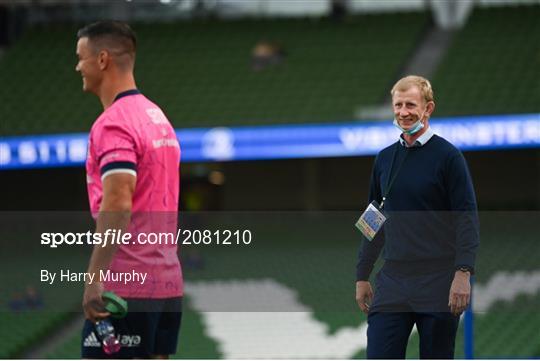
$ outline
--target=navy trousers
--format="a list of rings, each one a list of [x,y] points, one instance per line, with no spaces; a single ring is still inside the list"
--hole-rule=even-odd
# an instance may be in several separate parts
[[[416,324],[420,340],[420,359],[454,359],[455,338],[458,326],[459,318],[449,313],[426,313],[404,312],[375,312],[368,315],[368,336],[367,359],[405,359],[407,343],[414,324]]]
[[[368,359],[405,359],[408,340],[414,325],[416,325],[420,340],[420,358],[437,359],[454,359],[455,340],[459,322],[459,316],[454,316],[449,312],[448,301],[449,292],[454,273],[452,270],[432,273],[425,275],[403,275],[387,272],[384,268],[379,273],[376,280],[375,297],[368,316],[368,336],[367,355]]]

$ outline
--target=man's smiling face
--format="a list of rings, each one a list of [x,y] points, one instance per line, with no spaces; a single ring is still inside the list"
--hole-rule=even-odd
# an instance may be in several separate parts
[[[102,77],[98,62],[98,56],[92,48],[87,37],[83,37],[78,40],[76,54],[77,52],[78,60],[75,70],[81,74],[83,82],[83,91],[95,93],[99,87]]]
[[[424,119],[427,108],[426,107],[426,102],[423,98],[420,89],[416,86],[411,86],[410,88],[404,91],[396,90],[393,95],[392,100],[395,118],[403,129],[408,130],[420,119]]]

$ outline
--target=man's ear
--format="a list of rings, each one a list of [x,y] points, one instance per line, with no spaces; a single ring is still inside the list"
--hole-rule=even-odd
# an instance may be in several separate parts
[[[100,69],[101,70],[105,70],[109,65],[109,61],[110,63],[111,59],[109,52],[106,50],[101,50],[98,55],[98,65]]]
[[[435,109],[435,102],[433,101],[429,101],[427,104],[426,108],[426,112],[429,118],[432,115]]]

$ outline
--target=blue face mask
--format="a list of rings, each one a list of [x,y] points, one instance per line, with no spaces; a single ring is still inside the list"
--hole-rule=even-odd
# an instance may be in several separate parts
[[[425,112],[424,112],[417,122],[416,122],[407,130],[401,127],[398,122],[396,118],[394,118],[393,125],[397,127],[403,133],[408,135],[412,135],[424,128],[424,124],[422,120],[425,114]]]

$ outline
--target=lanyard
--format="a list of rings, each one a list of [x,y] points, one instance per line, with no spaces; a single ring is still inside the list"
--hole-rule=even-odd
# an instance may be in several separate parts
[[[390,167],[390,171],[386,186],[385,192],[382,198],[381,205],[380,203],[379,209],[383,209],[384,203],[390,191],[390,190],[394,183],[401,169],[409,153],[409,149],[407,148],[406,147],[406,152],[404,157],[401,161],[393,177],[391,177],[398,150],[400,145],[398,141],[394,150],[392,159]]]

